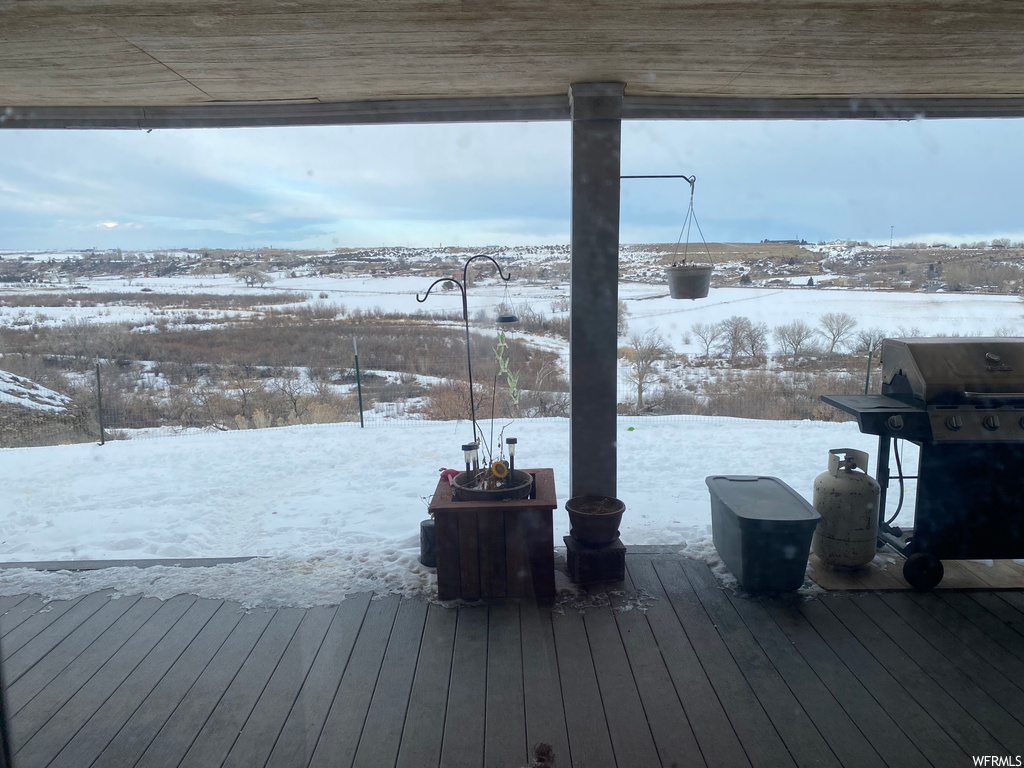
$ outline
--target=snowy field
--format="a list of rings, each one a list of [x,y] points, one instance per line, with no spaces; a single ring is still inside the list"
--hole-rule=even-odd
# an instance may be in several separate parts
[[[820,316],[829,312],[846,312],[858,319],[858,330],[878,328],[893,336],[917,330],[926,335],[1024,335],[1024,303],[1016,296],[978,294],[920,293],[796,287],[788,289],[747,287],[713,288],[707,298],[694,301],[669,299],[665,284],[625,283],[619,285],[619,297],[627,304],[627,335],[657,329],[678,352],[699,353],[698,339],[685,340],[693,323],[715,323],[737,314],[756,322],[765,322],[769,328],[798,319],[817,327]],[[91,293],[124,293],[126,300],[145,301],[144,288],[155,293],[182,294],[254,295],[289,292],[309,295],[309,302],[320,302],[354,310],[394,312],[461,313],[460,292],[436,289],[423,304],[415,301],[432,283],[432,278],[412,276],[376,277],[287,277],[280,275],[264,288],[246,287],[230,276],[193,275],[135,279],[130,286],[121,278],[99,278],[70,287],[65,285],[46,287],[46,292],[86,297]],[[38,308],[0,307],[0,325],[57,325],[71,321],[104,323],[115,322],[150,323],[184,313],[180,309],[113,305],[96,307],[67,306]],[[568,283],[530,285],[513,281],[508,286],[509,297],[516,305],[525,304],[547,315],[553,315],[552,302],[569,295]],[[505,295],[505,287],[494,280],[482,280],[469,288],[468,303],[471,316],[479,312],[491,313]],[[40,292],[40,285],[0,288],[0,295]],[[245,316],[245,312],[192,310],[197,315],[215,314]]]
[[[62,599],[100,589],[165,597],[184,592],[239,601],[247,605],[309,605],[334,603],[346,593],[367,590],[436,595],[436,576],[418,563],[418,531],[441,467],[459,465],[467,424],[437,422],[361,430],[354,424],[241,431],[146,440],[0,451],[0,494],[4,508],[0,561],[261,556],[262,560],[207,569],[183,568],[109,569],[78,574],[9,570],[0,572],[0,594],[38,593]],[[710,502],[704,477],[714,474],[776,475],[810,500],[814,477],[826,468],[828,449],[852,447],[875,452],[875,438],[860,434],[853,423],[790,422],[692,418],[688,419],[621,419],[618,431],[618,494],[628,507],[621,530],[624,543],[673,545],[699,556],[710,552]],[[546,419],[518,421],[510,432],[519,438],[518,465],[554,467],[559,506],[555,513],[555,540],[559,545],[569,526],[564,507],[568,489],[568,420]],[[916,455],[907,455],[904,466],[916,466]],[[903,509],[913,509],[912,495]]]

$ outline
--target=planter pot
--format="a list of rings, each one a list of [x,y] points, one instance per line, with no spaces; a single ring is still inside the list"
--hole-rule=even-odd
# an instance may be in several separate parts
[[[465,472],[456,475],[452,489],[453,501],[496,501],[510,499],[524,499],[530,496],[533,485],[533,476],[528,473],[518,470],[513,470],[512,481],[509,486],[491,490],[480,489],[467,486],[468,478]]]
[[[568,500],[565,507],[570,519],[571,528],[570,535],[578,541],[588,544],[597,545],[608,544],[617,540],[619,536],[619,525],[626,505],[620,500],[612,497],[591,495],[574,497]]]
[[[694,299],[707,297],[709,291],[712,266],[708,265],[683,265],[667,267],[667,275],[671,299]]]

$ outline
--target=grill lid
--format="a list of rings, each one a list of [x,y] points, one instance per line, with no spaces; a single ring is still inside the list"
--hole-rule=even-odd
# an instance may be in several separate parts
[[[881,394],[906,400],[912,399],[928,405],[990,404],[1009,401],[1024,402],[1024,338],[991,337],[987,338],[960,338],[937,337],[921,338],[885,339],[882,343],[881,361],[883,370]]]

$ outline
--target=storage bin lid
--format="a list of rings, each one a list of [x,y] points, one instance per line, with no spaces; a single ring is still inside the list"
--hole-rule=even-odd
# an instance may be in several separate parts
[[[708,476],[706,481],[712,497],[716,498],[734,514],[741,525],[746,522],[763,525],[773,523],[803,523],[813,525],[820,521],[820,515],[814,507],[789,486],[778,478],[766,476],[736,476]]]

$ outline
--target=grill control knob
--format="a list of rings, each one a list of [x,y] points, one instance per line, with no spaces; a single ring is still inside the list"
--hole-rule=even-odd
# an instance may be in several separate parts
[[[985,356],[988,361],[992,363],[1001,363],[1001,357],[997,354],[992,352],[988,352]]]
[[[1000,424],[998,416],[991,414],[983,417],[982,424],[985,429],[993,432],[999,428]]]
[[[958,431],[963,428],[962,418],[958,415],[950,415],[945,421],[946,428],[951,431]]]
[[[892,415],[887,420],[888,428],[894,431],[902,430],[904,426],[904,421],[902,416],[898,415]]]

